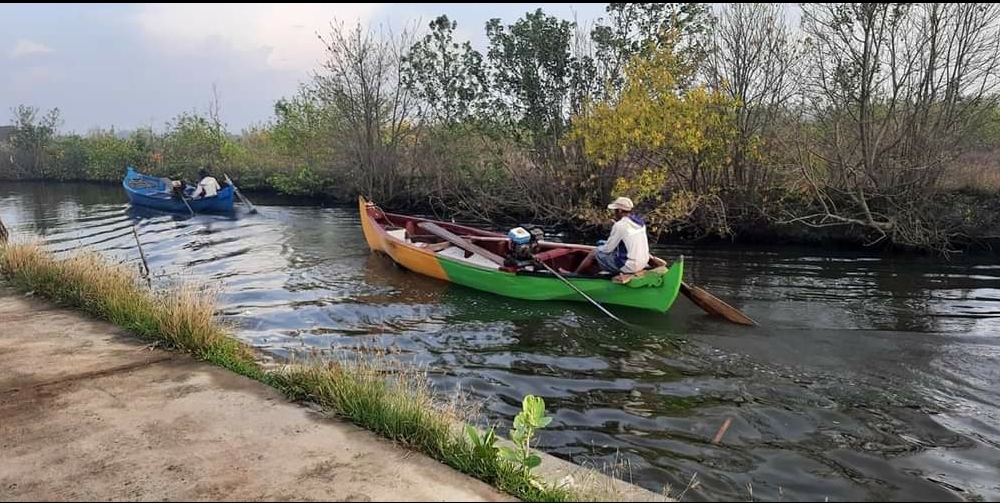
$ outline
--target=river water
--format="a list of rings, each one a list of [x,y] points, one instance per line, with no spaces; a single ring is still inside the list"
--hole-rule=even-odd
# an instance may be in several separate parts
[[[543,303],[512,300],[425,278],[393,266],[390,260],[371,254],[362,236],[356,206],[325,208],[254,197],[260,213],[249,216],[239,204],[235,216],[181,216],[133,210],[118,186],[0,182],[0,216],[17,235],[38,235],[53,250],[91,249],[133,264],[139,259],[131,229],[136,225],[154,273],[163,282],[180,278],[218,285],[220,314],[235,326],[236,336],[279,358],[304,350],[326,352],[376,344],[426,368],[443,396],[458,386],[483,403],[485,418],[507,428],[526,393],[543,397],[554,422],[539,435],[539,449],[589,467],[616,467],[620,476],[655,491],[667,489],[674,497],[695,479],[683,500],[763,500],[981,500],[1000,500],[1000,260],[984,257],[946,260],[788,247],[658,247],[653,253],[668,259],[684,254],[687,281],[707,289],[757,319],[759,327],[736,326],[708,317],[681,296],[667,315],[613,307],[611,311],[639,327],[617,325],[587,303]],[[728,417],[733,421],[718,445],[710,441]]]

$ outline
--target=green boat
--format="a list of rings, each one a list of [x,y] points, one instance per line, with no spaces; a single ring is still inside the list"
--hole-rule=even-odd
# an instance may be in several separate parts
[[[667,312],[675,301],[683,283],[683,258],[669,265],[660,258],[652,257],[648,267],[639,273],[611,275],[597,271],[596,264],[580,274],[556,272],[574,270],[594,247],[585,245],[549,242],[540,239],[540,233],[520,229],[530,241],[515,240],[507,235],[446,222],[384,212],[374,203],[359,197],[359,210],[363,232],[370,249],[384,254],[406,269],[445,281],[504,296],[528,300],[589,301],[583,294],[600,303]]]

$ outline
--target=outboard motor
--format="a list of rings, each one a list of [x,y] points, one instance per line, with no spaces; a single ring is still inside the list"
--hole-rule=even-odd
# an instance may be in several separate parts
[[[540,227],[529,225],[524,225],[512,229],[508,231],[508,237],[511,241],[511,253],[507,256],[505,261],[508,266],[522,267],[534,264],[533,255],[538,247],[538,243],[544,236],[544,230]]]

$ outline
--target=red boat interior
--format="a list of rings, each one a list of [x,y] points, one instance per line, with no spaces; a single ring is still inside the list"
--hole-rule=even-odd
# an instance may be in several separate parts
[[[512,255],[512,241],[504,234],[478,229],[441,221],[436,221],[385,212],[375,206],[368,206],[367,211],[370,216],[387,231],[405,230],[405,239],[414,243],[426,243],[425,249],[436,251],[451,247],[454,243],[420,226],[421,223],[428,222],[447,231],[487,252],[479,255],[491,255],[502,260]],[[588,250],[577,245],[560,246],[556,243],[547,243],[543,242],[535,248],[533,254],[535,258],[561,273],[575,270],[588,254]],[[585,271],[581,271],[580,275],[598,275],[599,268],[595,260]],[[517,265],[497,265],[500,269],[512,271],[521,270]],[[465,250],[465,258],[473,256],[473,251]]]

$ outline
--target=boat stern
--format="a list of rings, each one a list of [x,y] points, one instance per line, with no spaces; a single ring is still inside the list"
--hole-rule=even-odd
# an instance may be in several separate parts
[[[682,254],[675,262],[667,266],[661,266],[640,276],[632,276],[626,281],[616,281],[621,287],[616,303],[614,299],[610,302],[658,311],[662,313],[669,310],[678,296],[683,281],[684,265],[684,259]]]
[[[679,255],[678,259],[674,263],[670,265],[666,273],[663,278],[664,284],[663,304],[661,312],[668,311],[678,296],[683,281],[684,265],[684,259],[683,255]]]

